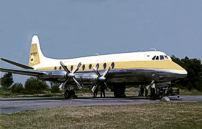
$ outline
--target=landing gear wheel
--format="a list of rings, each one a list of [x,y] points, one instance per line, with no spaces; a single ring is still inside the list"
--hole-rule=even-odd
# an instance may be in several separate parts
[[[121,96],[118,92],[114,92],[115,99],[116,98],[122,97]]]
[[[117,85],[115,86],[114,87],[114,95],[116,98],[125,97],[126,97],[125,92],[125,86],[123,85]]]
[[[74,96],[75,94],[76,93],[72,90],[68,91],[70,92],[70,95]]]
[[[64,96],[66,99],[70,98],[70,94],[71,95],[69,90],[66,90],[64,94]]]

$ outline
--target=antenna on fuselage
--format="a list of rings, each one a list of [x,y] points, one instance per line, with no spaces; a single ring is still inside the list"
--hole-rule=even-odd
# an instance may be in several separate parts
[[[150,48],[153,49],[155,51],[157,50],[154,48]]]
[[[98,56],[99,56],[99,53],[94,53]]]

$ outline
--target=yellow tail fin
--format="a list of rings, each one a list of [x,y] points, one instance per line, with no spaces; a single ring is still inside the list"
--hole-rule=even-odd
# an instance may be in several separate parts
[[[30,53],[29,62],[29,66],[34,66],[38,64],[40,64],[41,60],[41,58],[43,58],[44,57],[41,51],[38,37],[37,35],[34,35],[32,38],[31,50]]]

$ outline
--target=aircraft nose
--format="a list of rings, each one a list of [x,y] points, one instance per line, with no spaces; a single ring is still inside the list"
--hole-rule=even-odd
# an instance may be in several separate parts
[[[180,70],[176,71],[177,78],[185,78],[187,76],[187,72],[184,68],[183,70]]]

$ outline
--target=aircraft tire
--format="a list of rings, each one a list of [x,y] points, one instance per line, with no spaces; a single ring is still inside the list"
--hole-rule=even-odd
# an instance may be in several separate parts
[[[120,98],[121,96],[122,95],[117,92],[114,92],[114,97],[116,98]]]
[[[72,90],[68,91],[70,92],[70,95],[74,96],[75,94],[76,93]]]
[[[117,85],[115,86],[114,87],[114,94],[115,98],[126,97],[125,94],[125,85]]]
[[[66,90],[64,94],[64,96],[66,99],[70,98],[71,94],[69,90]]]

